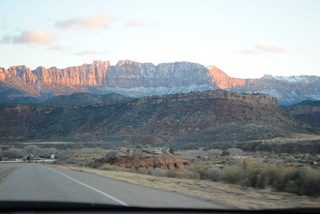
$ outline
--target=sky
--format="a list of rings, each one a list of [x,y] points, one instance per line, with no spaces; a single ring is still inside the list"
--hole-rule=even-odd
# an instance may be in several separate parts
[[[0,67],[9,68],[10,66],[23,65],[35,70],[38,66],[63,68],[91,63],[95,60],[110,61],[111,65],[115,65],[118,61],[127,59],[132,61],[158,63],[182,61],[194,62],[207,66],[214,65],[232,77],[245,78],[259,78],[267,74],[276,76],[311,75],[320,75],[320,0],[314,0],[136,0],[0,0]]]

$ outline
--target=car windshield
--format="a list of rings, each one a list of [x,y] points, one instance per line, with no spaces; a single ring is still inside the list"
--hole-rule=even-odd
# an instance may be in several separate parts
[[[102,204],[129,207],[193,209],[254,210],[295,208],[320,208],[320,42],[320,1],[314,0],[299,1],[291,0],[183,0],[67,0],[14,0],[10,1],[0,0],[0,205],[5,203],[42,202]]]

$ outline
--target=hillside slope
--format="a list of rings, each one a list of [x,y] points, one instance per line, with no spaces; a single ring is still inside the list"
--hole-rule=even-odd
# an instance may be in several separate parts
[[[288,111],[289,114],[293,115],[294,118],[299,119],[299,120],[311,125],[312,126],[317,128],[320,129],[320,101],[315,101],[308,100],[284,108]]]
[[[87,93],[83,92],[79,92],[69,95],[60,95],[44,103],[49,106],[61,107],[63,106],[84,105],[91,105],[120,100],[125,100],[130,98],[120,95],[121,94],[112,93],[104,95],[100,95]]]
[[[111,145],[136,144],[147,144],[168,143],[183,139],[182,143],[192,143],[196,145],[206,145],[215,142],[229,142],[233,140],[233,133],[235,133],[238,141],[244,142],[253,140],[270,139],[281,137],[294,137],[295,133],[314,134],[315,130],[310,126],[295,119],[279,107],[276,99],[267,95],[249,95],[220,90],[183,94],[150,97],[137,99],[121,100],[92,105],[77,105],[61,107],[50,106],[43,104],[20,104],[0,103],[0,135],[2,142],[35,141],[99,142]]]

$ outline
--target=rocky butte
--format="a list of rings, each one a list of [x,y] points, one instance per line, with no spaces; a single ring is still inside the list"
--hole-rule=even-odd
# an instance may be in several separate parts
[[[268,75],[258,79],[245,79],[229,77],[226,73],[214,66],[206,67],[198,63],[184,62],[162,63],[155,65],[151,63],[140,63],[135,61],[125,60],[121,60],[115,65],[110,65],[110,61],[95,61],[91,64],[86,64],[60,69],[55,67],[45,68],[41,66],[33,70],[25,66],[13,66],[8,69],[0,68],[0,100],[10,102],[42,102],[52,98],[58,95],[66,95],[78,92],[86,92],[97,94],[118,93],[126,96],[137,97],[182,93],[187,93],[193,91],[200,91],[222,89],[243,93],[261,93],[270,95],[278,98],[280,104],[284,105],[288,105],[308,99],[315,100],[320,100],[320,76],[307,76],[275,77]]]
[[[97,163],[106,163],[121,167],[132,168],[139,169],[137,168],[167,169],[177,168],[182,169],[190,167],[190,162],[174,156],[174,155],[169,152],[170,149],[167,147],[160,147],[140,149],[135,149],[129,148],[131,149],[120,147],[114,151],[110,152],[104,157],[95,161]]]

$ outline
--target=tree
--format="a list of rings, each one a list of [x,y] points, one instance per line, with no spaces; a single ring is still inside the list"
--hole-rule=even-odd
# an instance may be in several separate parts
[[[8,151],[13,153],[17,156],[15,157],[23,157],[23,154],[22,149],[16,148],[9,148]]]
[[[43,151],[41,151],[42,149],[37,146],[33,145],[29,145],[29,146],[24,147],[23,152],[24,155],[28,155],[32,154],[34,155],[38,155]]]
[[[51,148],[46,148],[42,149],[38,155],[41,156],[45,157],[47,158],[51,156],[51,154],[57,154],[57,149],[53,147],[49,147]]]

